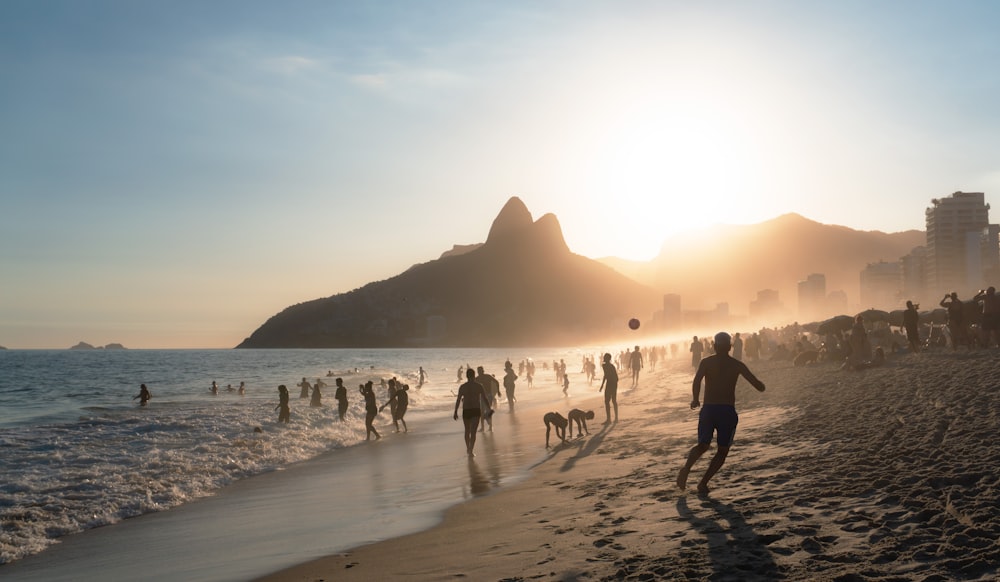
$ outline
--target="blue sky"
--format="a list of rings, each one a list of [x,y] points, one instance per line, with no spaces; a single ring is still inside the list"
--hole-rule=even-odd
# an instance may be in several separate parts
[[[817,221],[867,230],[921,229],[929,200],[958,190],[983,191],[992,202],[1000,185],[998,88],[1000,5],[990,2],[108,2],[40,2],[9,0],[0,4],[0,206],[0,346],[27,348],[120,342],[129,347],[231,347],[287,305],[354,289],[438,256],[453,245],[484,241],[492,220],[510,196],[520,196],[536,218],[550,211],[559,217],[570,249],[585,256],[651,259],[669,234],[717,223],[747,224],[794,211]]]

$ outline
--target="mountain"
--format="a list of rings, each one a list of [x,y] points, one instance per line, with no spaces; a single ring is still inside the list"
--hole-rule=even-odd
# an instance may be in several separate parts
[[[501,347],[576,344],[600,340],[625,329],[624,321],[632,316],[648,320],[661,303],[661,294],[596,261],[572,253],[566,244],[557,217],[549,213],[535,220],[519,197],[509,199],[491,225],[485,244],[456,247],[435,260],[415,265],[397,276],[344,293],[291,306],[272,317],[236,347],[243,348],[275,348],[440,346]]]
[[[797,283],[815,272],[825,275],[827,292],[842,290],[847,294],[849,306],[856,306],[860,299],[860,272],[869,264],[881,261],[894,262],[926,242],[924,232],[914,230],[889,234],[877,231],[860,231],[841,226],[821,224],[796,214],[787,214],[762,223],[751,225],[718,225],[702,231],[674,236],[666,240],[659,255],[650,262],[632,262],[608,257],[601,262],[634,279],[662,292],[679,294],[684,309],[712,309],[719,303],[728,302],[733,313],[746,313],[750,302],[756,299],[758,291],[767,289],[778,290],[781,301],[793,312],[797,306]]]

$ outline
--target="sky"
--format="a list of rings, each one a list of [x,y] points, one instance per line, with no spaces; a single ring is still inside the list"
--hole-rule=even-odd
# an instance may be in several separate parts
[[[130,348],[231,348],[286,306],[359,288],[440,256],[453,245],[483,242],[496,215],[511,196],[520,197],[536,219],[549,212],[557,215],[571,251],[586,256],[652,260],[668,236],[717,224],[755,224],[792,211],[822,223],[889,232],[923,228],[929,200],[960,191],[984,192],[992,203],[1000,190],[1000,48],[1000,4],[987,1],[537,1],[218,1],[4,0],[0,13],[0,346],[25,349],[121,343]]]

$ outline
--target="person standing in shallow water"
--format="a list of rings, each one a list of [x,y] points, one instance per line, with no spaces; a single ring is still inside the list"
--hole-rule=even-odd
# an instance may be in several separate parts
[[[604,375],[598,392],[604,391],[605,397],[606,420],[604,424],[611,424],[611,418],[610,412],[612,404],[614,408],[614,421],[618,422],[618,407],[617,398],[618,376],[616,366],[611,362],[612,358],[611,353],[605,353],[603,357],[602,369]]]
[[[278,420],[279,423],[288,423],[290,419],[289,394],[286,385],[278,385],[279,399],[279,404],[275,407],[276,410],[280,409]]]
[[[365,399],[366,415],[365,426],[366,424],[366,441],[370,439],[373,433],[377,441],[382,437],[375,428],[373,422],[379,411],[372,381],[368,381],[366,384],[360,385],[359,389]]]
[[[689,473],[696,461],[710,448],[713,435],[717,436],[717,451],[697,487],[698,493],[706,496],[709,492],[708,483],[723,465],[733,442],[738,419],[735,407],[735,388],[740,374],[761,393],[765,390],[765,384],[754,376],[743,362],[730,357],[731,339],[728,333],[720,332],[714,338],[715,355],[708,357],[701,361],[692,384],[693,398],[690,407],[695,409],[701,406],[698,427],[698,444],[691,449],[684,465],[678,473],[677,484],[680,489],[685,489]],[[704,404],[699,401],[702,378],[705,382]]]
[[[342,379],[338,377],[335,381],[335,398],[338,402],[338,412],[340,421],[344,421],[348,406],[347,391]]]
[[[140,393],[132,398],[133,400],[138,399],[140,400],[140,406],[146,406],[147,402],[152,398],[151,392],[150,392],[145,384],[141,384],[140,389]]]
[[[467,368],[466,373],[467,381],[461,385],[457,393],[453,418],[458,421],[458,410],[461,403],[463,410],[464,435],[468,456],[473,457],[478,429],[482,414],[481,403],[487,399],[483,386],[475,381],[475,370]]]

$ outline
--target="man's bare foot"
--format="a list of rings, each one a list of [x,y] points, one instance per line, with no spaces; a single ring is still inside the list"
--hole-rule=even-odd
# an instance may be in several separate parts
[[[680,470],[677,477],[677,484],[678,488],[682,490],[686,488],[686,483],[690,470],[688,467],[684,466]]]
[[[709,494],[709,489],[707,485],[703,483],[699,483],[698,488],[697,486],[697,491],[700,496],[708,496]]]

